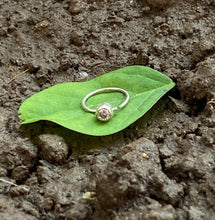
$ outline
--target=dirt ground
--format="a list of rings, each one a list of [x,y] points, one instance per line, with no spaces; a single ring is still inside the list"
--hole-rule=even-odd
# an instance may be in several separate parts
[[[214,0],[82,0],[27,0],[23,1],[13,0],[0,0],[0,7],[0,172],[0,220],[64,219],[73,220],[176,220],[215,220],[215,4]],[[43,89],[62,82],[77,81],[84,81],[118,68],[135,64],[146,65],[167,74],[176,83],[176,87],[143,117],[122,132],[107,137],[92,137],[76,133],[49,122],[42,122],[21,126],[17,111],[21,103],[30,96]],[[23,74],[13,79],[14,74],[27,70]]]

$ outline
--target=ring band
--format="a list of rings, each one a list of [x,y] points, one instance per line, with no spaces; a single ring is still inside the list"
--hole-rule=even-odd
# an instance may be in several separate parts
[[[106,87],[108,88],[104,88],[98,89],[90,93],[83,98],[82,103],[82,108],[87,111],[93,113],[95,113],[98,120],[103,121],[107,121],[111,119],[113,115],[113,111],[118,110],[116,109],[122,108],[126,106],[129,100],[129,93],[125,90],[120,88],[114,87]],[[92,109],[86,106],[86,101],[91,97],[100,93],[107,92],[114,92],[114,91],[123,93],[126,97],[125,101],[122,103],[117,107],[113,107],[108,103],[106,102],[101,104],[96,108],[98,109]]]

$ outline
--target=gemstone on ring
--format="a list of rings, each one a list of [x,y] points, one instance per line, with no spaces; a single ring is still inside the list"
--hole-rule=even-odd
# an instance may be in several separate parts
[[[129,93],[125,90],[121,88],[113,87],[109,87],[105,88],[101,88],[91,92],[84,97],[81,103],[82,107],[84,110],[95,114],[98,120],[103,121],[105,122],[110,120],[112,118],[113,114],[114,111],[122,108],[126,106],[129,101]],[[100,93],[104,93],[107,92],[120,92],[124,94],[126,98],[125,99],[120,105],[112,107],[109,103],[105,102],[105,103],[99,105],[97,109],[94,109],[90,108],[86,105],[86,101],[91,97]]]
[[[108,103],[103,103],[99,105],[96,110],[96,116],[98,120],[103,121],[107,121],[111,119],[113,115],[113,111],[112,106]]]

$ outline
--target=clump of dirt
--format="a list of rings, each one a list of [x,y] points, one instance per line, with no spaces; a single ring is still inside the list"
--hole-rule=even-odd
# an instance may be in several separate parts
[[[42,157],[47,161],[51,163],[56,163],[61,164],[65,162],[68,156],[68,147],[63,138],[56,135],[46,134],[42,135],[41,134],[38,138],[38,146],[40,146],[41,150]]]
[[[96,219],[114,219],[118,216],[131,219],[135,212],[139,214],[135,216],[138,219],[143,219],[147,218],[149,210],[157,212],[157,206],[154,211],[151,206],[152,203],[156,203],[156,200],[162,200],[167,202],[172,205],[176,205],[183,197],[184,194],[183,190],[183,186],[168,178],[161,170],[158,147],[153,142],[143,138],[141,138],[129,145],[121,148],[120,152],[116,155],[115,160],[110,162],[107,166],[102,176],[98,178],[96,185],[97,205],[94,217]],[[176,216],[173,209],[173,211],[169,213],[172,217]],[[157,214],[162,216],[162,214]],[[148,199],[153,198],[155,199]]]
[[[215,94],[215,90],[213,82],[214,82],[215,78],[215,55],[214,55],[206,57],[203,61],[202,61],[198,63],[194,71],[190,71],[184,70],[178,78],[178,88],[183,99],[192,106],[191,112],[196,112],[202,111],[205,107],[207,103],[214,99]],[[215,42],[214,40],[214,44],[215,46]],[[204,77],[201,76],[203,75]]]
[[[213,0],[194,1],[134,0],[101,1],[97,0],[73,0],[21,1],[3,0],[0,4],[0,85],[1,89],[0,104],[0,219],[73,219],[77,220],[96,219],[121,219],[172,220],[177,219],[200,220],[204,219],[213,220],[215,215],[215,179],[214,175],[215,165],[215,56],[214,17],[215,5]],[[165,97],[145,116],[123,131],[113,135],[104,137],[92,137],[76,133],[49,122],[40,122],[20,127],[20,121],[17,114],[20,104],[28,97],[45,88],[61,82],[89,80],[106,72],[122,67],[135,64],[146,65],[165,73],[175,81],[176,87],[168,94],[171,98]]]

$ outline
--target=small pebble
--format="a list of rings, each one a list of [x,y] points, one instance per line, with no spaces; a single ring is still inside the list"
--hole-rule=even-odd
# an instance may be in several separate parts
[[[89,200],[93,200],[95,198],[96,194],[95,192],[85,192],[82,197],[84,199]]]
[[[46,21],[43,21],[39,22],[39,23],[35,25],[35,27],[37,30],[41,30],[48,27],[49,25],[50,24]]]
[[[149,159],[149,157],[146,153],[142,153],[143,158],[148,159]]]
[[[87,72],[82,71],[75,74],[75,76],[77,81],[86,81],[87,80],[89,76]]]

